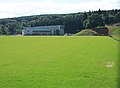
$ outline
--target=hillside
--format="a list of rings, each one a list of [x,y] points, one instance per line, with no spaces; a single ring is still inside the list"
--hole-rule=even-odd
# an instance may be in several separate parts
[[[116,35],[120,34],[120,26],[108,26],[109,30],[109,34],[112,35]]]
[[[107,35],[109,35],[115,37],[120,38],[120,25],[118,25],[119,23],[115,24],[112,24],[108,26],[104,27],[98,27],[94,29],[86,29],[79,32],[74,35],[79,36],[94,36],[105,35],[107,34],[105,33],[109,33]],[[107,31],[106,30],[107,27]],[[97,30],[96,31],[96,29],[97,29]],[[100,31],[97,31],[98,30]],[[102,33],[99,33],[100,32]]]
[[[120,22],[120,9],[116,10],[118,9],[112,10],[100,10],[100,9],[97,11],[82,12],[67,14],[55,14],[39,15],[29,16],[14,18],[0,19],[0,35],[12,35],[21,34],[21,31],[23,27],[30,27],[28,26],[33,27],[40,26],[57,25],[64,25],[65,27],[65,33],[71,33],[73,34],[84,29],[89,29],[94,28],[100,26],[105,26],[107,24],[117,23]]]
[[[98,33],[90,29],[87,29],[83,30],[75,34],[75,36],[91,36],[98,35]]]

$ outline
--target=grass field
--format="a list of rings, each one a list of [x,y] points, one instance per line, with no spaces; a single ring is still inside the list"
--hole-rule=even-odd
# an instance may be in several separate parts
[[[119,88],[119,68],[118,64],[119,60],[119,48],[120,43],[109,37],[16,37],[12,36],[10,37],[0,37],[0,88]]]

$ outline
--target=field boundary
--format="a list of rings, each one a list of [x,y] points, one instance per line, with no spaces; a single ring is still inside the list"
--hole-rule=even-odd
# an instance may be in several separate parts
[[[120,40],[117,39],[112,36],[108,36],[111,38],[119,42],[120,42]]]

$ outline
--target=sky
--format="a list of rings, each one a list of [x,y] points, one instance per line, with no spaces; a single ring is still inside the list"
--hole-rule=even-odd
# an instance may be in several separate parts
[[[28,16],[33,15],[50,14],[59,14],[74,13],[87,11],[92,10],[90,11],[99,10],[97,9],[105,10],[120,9],[120,0],[0,0],[0,18],[9,18],[13,17]]]

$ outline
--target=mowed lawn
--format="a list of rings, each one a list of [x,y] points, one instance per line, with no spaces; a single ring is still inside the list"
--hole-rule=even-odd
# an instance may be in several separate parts
[[[109,37],[56,37],[16,37],[12,36],[10,37],[0,37],[0,88],[119,88],[119,81],[120,83],[119,76],[119,66],[118,66],[120,59],[119,55],[120,43]]]

